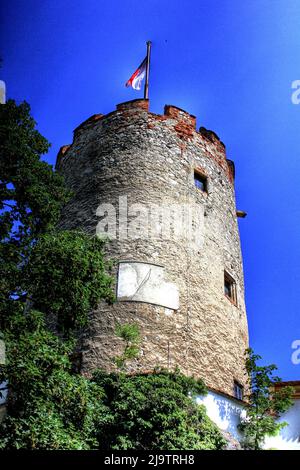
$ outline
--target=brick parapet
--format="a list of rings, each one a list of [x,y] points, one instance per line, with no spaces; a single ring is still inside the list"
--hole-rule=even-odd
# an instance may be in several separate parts
[[[198,132],[196,129],[196,117],[181,108],[171,105],[165,105],[163,114],[162,115],[149,112],[149,100],[141,99],[137,99],[122,103],[116,105],[116,110],[106,114],[95,114],[81,123],[74,131],[74,136],[73,143],[80,135],[93,127],[103,125],[103,121],[111,122],[111,119],[129,119],[133,123],[135,119],[142,117],[147,120],[147,128],[151,129],[163,122],[167,121],[169,129],[173,130],[175,135],[182,143],[196,139],[199,145],[205,149],[222,169],[231,183],[234,183],[234,168],[232,160],[227,160],[225,146],[216,133],[201,126]],[[67,155],[67,151],[72,144],[66,145],[61,148],[57,158],[56,168],[58,168]],[[124,124],[120,122],[120,127]]]

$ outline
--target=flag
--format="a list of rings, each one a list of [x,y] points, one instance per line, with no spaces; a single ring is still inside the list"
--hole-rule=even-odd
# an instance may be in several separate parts
[[[140,65],[137,69],[132,75],[126,83],[125,86],[127,87],[131,86],[132,88],[136,90],[140,90],[142,81],[144,78],[146,73],[147,57],[147,55]]]

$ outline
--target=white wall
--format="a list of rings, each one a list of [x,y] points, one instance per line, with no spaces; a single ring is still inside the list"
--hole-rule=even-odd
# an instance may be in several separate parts
[[[209,417],[220,429],[229,432],[236,440],[241,440],[242,436],[237,427],[241,418],[246,417],[246,411],[243,404],[234,399],[213,391],[209,391],[206,397],[197,397],[197,403],[205,405]],[[296,399],[293,406],[279,418],[280,423],[284,421],[289,424],[280,431],[279,435],[275,437],[266,437],[264,447],[266,449],[291,450],[300,450],[300,399]]]
[[[279,421],[282,422],[284,421],[290,424],[282,429],[279,435],[274,437],[268,437],[265,439],[265,443],[264,447],[267,449],[269,448],[273,448],[281,450],[300,450],[300,399],[296,399],[293,406],[285,413],[280,417]]]
[[[230,398],[226,396],[213,391],[209,391],[207,395],[203,397],[197,397],[197,402],[205,405],[209,418],[218,426],[221,430],[229,432],[232,436],[238,440],[241,439],[241,435],[237,428],[240,421],[240,418],[245,416],[246,412],[243,404],[233,398]]]

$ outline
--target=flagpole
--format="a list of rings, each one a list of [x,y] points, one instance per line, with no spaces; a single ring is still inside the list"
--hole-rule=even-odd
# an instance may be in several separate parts
[[[151,41],[147,41],[147,53],[146,72],[146,76],[144,90],[144,99],[149,99],[149,79],[150,65],[150,61],[151,45],[152,45]]]

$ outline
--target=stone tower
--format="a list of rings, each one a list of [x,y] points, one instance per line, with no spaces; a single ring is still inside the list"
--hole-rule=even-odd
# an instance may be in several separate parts
[[[106,245],[107,256],[115,261],[116,303],[111,306],[103,303],[91,315],[89,326],[82,339],[82,370],[86,372],[98,367],[112,368],[112,358],[120,351],[120,340],[114,336],[115,323],[133,322],[139,325],[142,339],[139,357],[129,367],[134,371],[152,370],[157,366],[172,369],[178,366],[184,373],[203,378],[209,387],[234,396],[235,386],[243,387],[245,380],[243,365],[244,352],[248,345],[247,319],[245,310],[243,273],[234,189],[234,163],[226,158],[225,147],[214,132],[201,128],[197,132],[195,117],[174,106],[165,106],[164,115],[149,113],[148,100],[139,99],[117,105],[116,110],[106,115],[96,114],[75,129],[73,143],[60,149],[57,159],[56,169],[64,175],[67,184],[74,192],[74,196],[65,208],[60,225],[63,229],[79,228],[93,234],[105,225],[111,240]],[[192,216],[184,217],[189,210]]]

